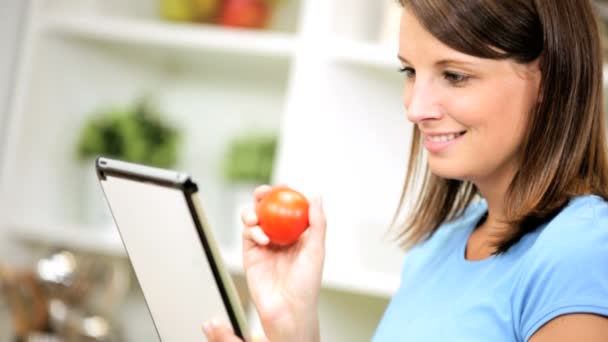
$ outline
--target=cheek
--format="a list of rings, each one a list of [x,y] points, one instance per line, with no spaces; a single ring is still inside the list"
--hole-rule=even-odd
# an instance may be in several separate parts
[[[507,89],[501,95],[497,95],[487,99],[492,101],[493,104],[486,109],[488,114],[486,126],[488,131],[486,138],[497,151],[501,151],[504,154],[511,154],[516,152],[522,144],[527,122],[532,109],[532,104],[526,94],[516,89]]]
[[[522,142],[529,111],[529,104],[522,96],[509,91],[501,92],[480,91],[456,97],[447,104],[450,119],[458,123],[458,126],[466,129],[467,133],[460,145],[451,155],[439,156],[430,156],[429,165],[433,171],[440,176],[462,179],[472,179],[489,175],[517,158],[517,152]]]
[[[471,153],[478,155],[478,161],[482,161],[484,165],[477,166],[484,174],[490,174],[509,165],[515,167],[519,157],[518,152],[522,144],[527,120],[530,109],[524,98],[516,92],[510,92],[506,91],[500,95],[488,96],[480,108],[485,110],[482,112],[478,111],[477,121],[478,129],[473,131],[471,149]]]
[[[507,80],[494,80],[469,91],[458,99],[454,101],[453,106],[458,109],[458,113],[462,113],[458,119],[463,125],[470,127],[473,133],[482,134],[486,143],[494,145],[518,145],[522,140],[526,124],[535,100],[526,81],[512,77]]]

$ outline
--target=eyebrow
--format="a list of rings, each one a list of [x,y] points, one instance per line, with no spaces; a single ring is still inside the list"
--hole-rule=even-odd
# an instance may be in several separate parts
[[[458,65],[469,66],[473,66],[473,63],[468,62],[459,60],[451,59],[443,59],[436,62],[435,65],[440,66],[451,65],[449,64]],[[407,64],[411,64],[407,59],[400,55],[397,55],[397,58],[403,62]]]

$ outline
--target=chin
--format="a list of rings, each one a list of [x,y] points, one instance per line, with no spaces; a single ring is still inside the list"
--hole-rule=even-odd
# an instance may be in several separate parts
[[[434,160],[434,158],[429,158],[428,166],[431,173],[436,176],[442,178],[446,179],[461,180],[468,180],[467,173],[460,166],[463,164],[452,161],[446,160]]]

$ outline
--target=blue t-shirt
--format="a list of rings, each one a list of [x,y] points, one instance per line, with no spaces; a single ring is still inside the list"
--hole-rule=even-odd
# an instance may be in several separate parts
[[[581,196],[575,198],[551,221],[525,236],[506,253],[478,261],[465,260],[465,248],[469,236],[482,216],[487,210],[487,204],[483,201],[470,205],[461,217],[442,226],[431,238],[412,249],[405,259],[399,288],[385,312],[373,340],[377,342],[401,341],[408,342],[426,341],[424,342],[526,341],[543,325],[552,319],[567,313],[590,313],[608,316],[608,203],[597,196]]]

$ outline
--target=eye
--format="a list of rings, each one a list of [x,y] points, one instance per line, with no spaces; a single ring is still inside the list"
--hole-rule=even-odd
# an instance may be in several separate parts
[[[409,78],[413,78],[415,75],[415,71],[413,68],[409,67],[402,67],[397,70],[401,73],[405,74],[405,77],[409,79]]]
[[[453,84],[461,84],[467,81],[470,77],[466,75],[458,73],[447,71],[445,72],[444,73],[444,78],[449,82]]]

